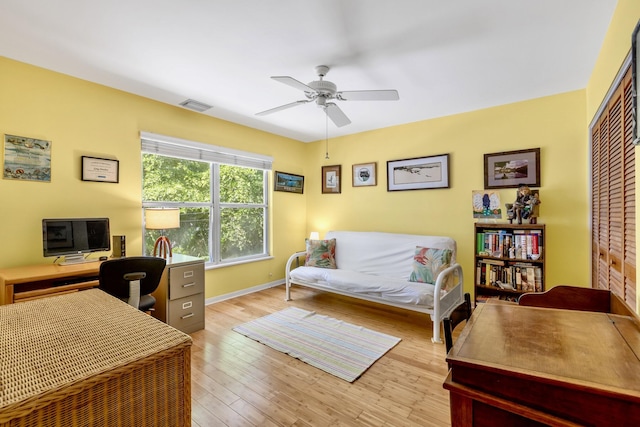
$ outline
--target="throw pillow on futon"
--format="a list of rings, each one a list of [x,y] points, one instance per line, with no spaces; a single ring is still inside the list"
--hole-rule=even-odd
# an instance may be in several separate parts
[[[415,282],[427,283],[434,284],[440,272],[449,267],[450,265],[452,253],[450,249],[437,249],[418,246],[417,245],[414,257],[413,266],[413,270],[410,276],[410,281]]]
[[[336,241],[335,239],[323,240],[314,240],[306,239],[306,253],[305,266],[310,266],[322,268],[336,269],[335,253]]]

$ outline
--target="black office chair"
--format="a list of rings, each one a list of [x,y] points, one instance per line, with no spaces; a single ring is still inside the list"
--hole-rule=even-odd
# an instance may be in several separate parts
[[[157,289],[166,264],[165,259],[156,257],[128,257],[104,261],[100,266],[99,279],[99,289],[100,289],[143,311],[149,311],[154,307],[156,300],[151,294]]]
[[[447,318],[443,319],[446,353],[448,354],[453,346],[453,332],[457,325],[464,321],[467,321],[471,317],[472,307],[469,293],[464,293],[464,302],[454,309],[454,310]]]

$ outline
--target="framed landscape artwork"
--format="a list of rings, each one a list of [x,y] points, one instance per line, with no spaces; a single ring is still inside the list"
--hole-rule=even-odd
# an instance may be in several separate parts
[[[488,154],[484,154],[484,189],[515,188],[522,184],[532,187],[540,187],[540,148]]]
[[[341,165],[334,165],[332,166],[322,166],[322,194],[336,194],[341,193]]]
[[[353,187],[369,186],[373,186],[377,185],[377,162],[370,162],[372,163],[353,164]]]
[[[397,160],[387,162],[387,191],[394,191],[445,188],[449,188],[449,154],[443,154],[443,155]]]
[[[304,186],[304,176],[288,173],[276,171],[274,181],[274,191],[279,191],[303,194]]]

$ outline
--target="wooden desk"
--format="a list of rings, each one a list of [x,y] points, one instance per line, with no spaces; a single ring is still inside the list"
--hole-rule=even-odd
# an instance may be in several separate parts
[[[614,314],[497,304],[481,304],[477,308],[447,357],[451,369],[443,387],[450,391],[452,426],[512,425],[523,426],[562,425],[568,426],[581,425],[608,426],[639,425],[640,418],[640,325],[631,317]]]
[[[19,301],[25,301],[59,294],[74,292],[78,290],[91,288],[99,286],[97,280],[101,261],[68,265],[46,264],[0,269],[0,305],[8,304]],[[62,284],[69,281],[76,283]]]

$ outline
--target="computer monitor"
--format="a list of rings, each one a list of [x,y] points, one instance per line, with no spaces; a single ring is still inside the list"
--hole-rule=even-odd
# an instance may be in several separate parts
[[[90,261],[86,259],[84,255],[93,252],[111,251],[109,218],[79,218],[69,219],[42,219],[43,253],[44,257],[65,256],[64,260],[61,264],[72,264]]]

